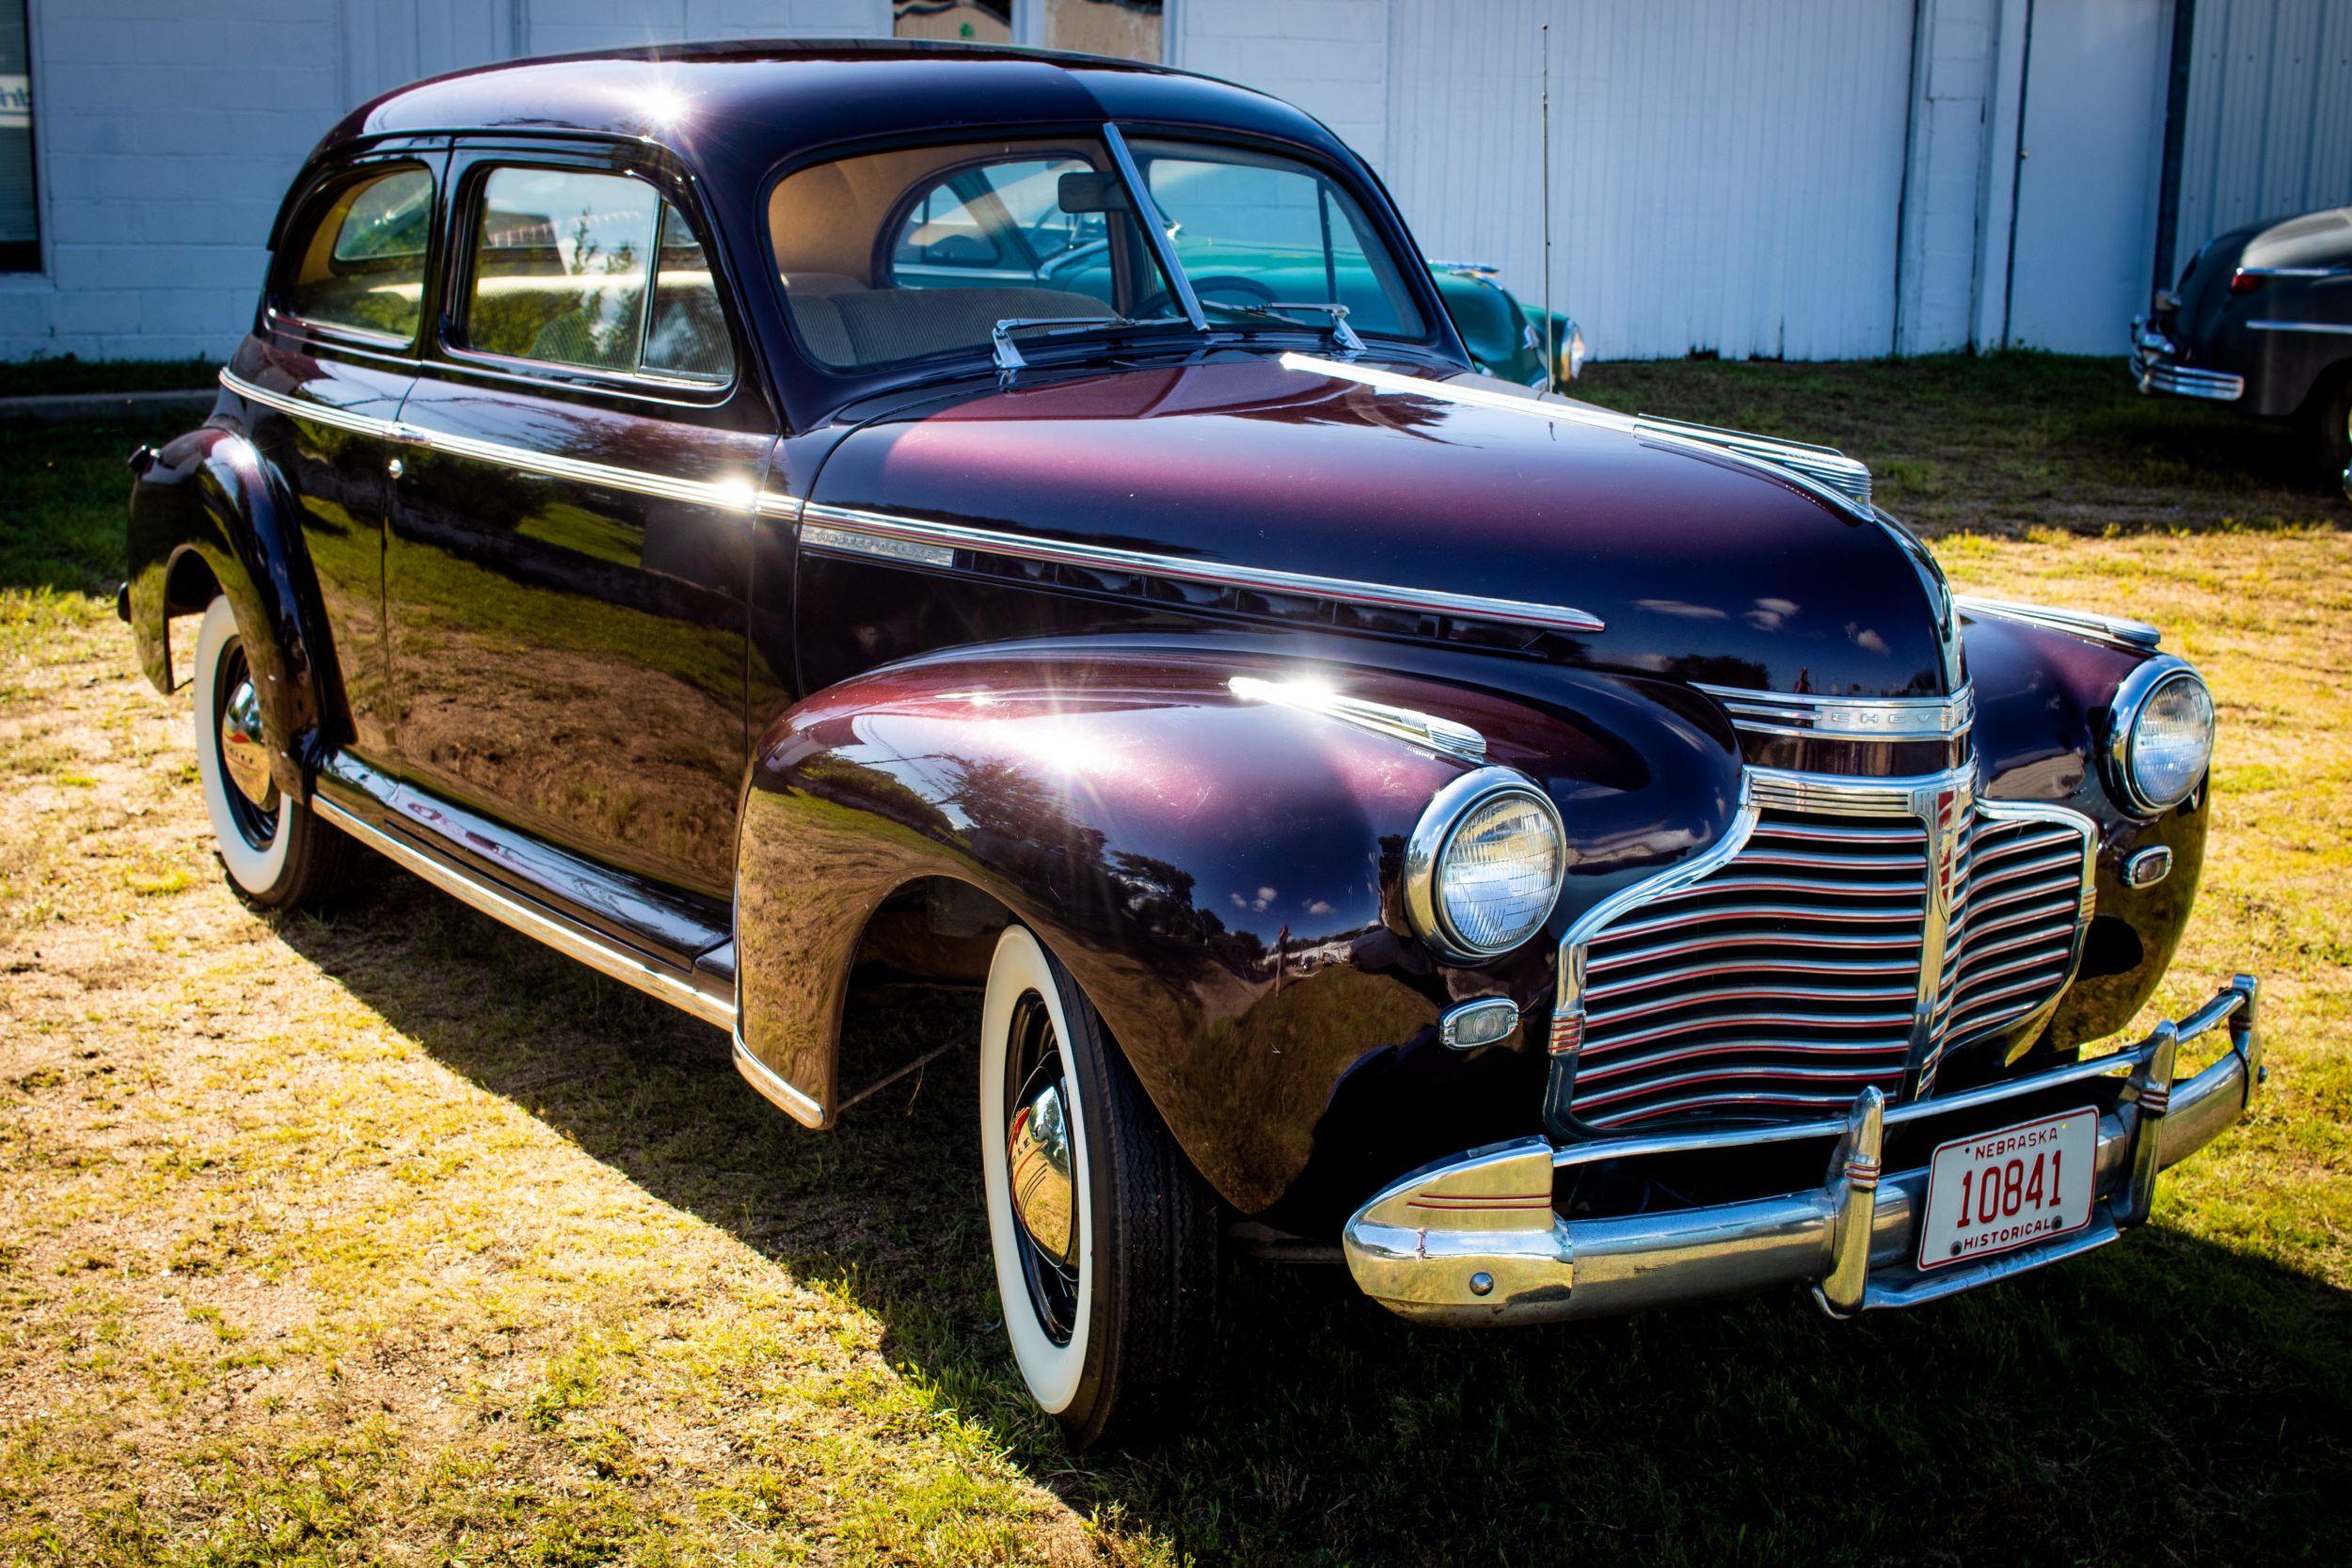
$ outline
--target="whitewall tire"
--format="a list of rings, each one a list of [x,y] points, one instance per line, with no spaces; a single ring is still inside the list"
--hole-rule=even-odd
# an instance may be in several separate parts
[[[1030,930],[1016,924],[1000,937],[987,980],[979,1046],[979,1114],[985,1199],[994,1273],[1013,1359],[1032,1398],[1079,1447],[1134,1433],[1172,1415],[1214,1348],[1218,1243],[1216,1204],[1160,1120],[1083,992]]]
[[[196,645],[194,690],[194,730],[201,789],[220,859],[233,887],[256,903],[278,909],[313,902],[326,896],[341,879],[349,841],[327,829],[304,804],[282,794],[269,776],[268,744],[262,731],[255,669],[227,596],[215,596],[203,615]]]

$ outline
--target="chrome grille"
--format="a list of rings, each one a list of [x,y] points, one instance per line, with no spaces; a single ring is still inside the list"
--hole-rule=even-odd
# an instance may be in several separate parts
[[[1926,1093],[1946,1046],[2024,1020],[2058,994],[2070,972],[2088,894],[2089,825],[2070,816],[2009,805],[1971,806],[1964,784],[1947,781],[1918,796],[1918,812],[1889,813],[1886,790],[1851,816],[1826,810],[1820,794],[1772,792],[1737,853],[1701,877],[1663,879],[1581,937],[1572,957],[1573,1002],[1554,1034],[1554,1052],[1572,1057],[1571,1114],[1601,1129],[1688,1114],[1782,1118],[1843,1106],[1867,1085],[1899,1098],[1909,1080]]]

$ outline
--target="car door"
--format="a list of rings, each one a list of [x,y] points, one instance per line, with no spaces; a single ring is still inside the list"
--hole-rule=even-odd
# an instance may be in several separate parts
[[[755,501],[778,427],[749,361],[729,289],[683,178],[630,152],[535,141],[456,146],[449,174],[448,306],[401,420],[409,441],[392,508],[386,568],[400,776],[526,833],[635,876],[720,900],[731,895],[734,822],[745,759],[745,599]]]
[[[342,712],[324,715],[333,741],[371,759],[388,754],[390,708],[382,595],[383,541],[397,417],[416,372],[446,150],[445,138],[380,150],[322,167],[287,202],[259,321],[228,369],[231,385],[254,410],[249,436],[287,485],[317,587],[330,648],[312,651],[340,679]]]

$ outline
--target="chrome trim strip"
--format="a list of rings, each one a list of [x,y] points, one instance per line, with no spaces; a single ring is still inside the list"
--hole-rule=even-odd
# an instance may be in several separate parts
[[[1583,632],[1602,632],[1606,625],[1597,616],[1578,609],[1321,577],[1275,569],[1207,562],[1154,553],[1056,540],[809,501],[804,505],[787,496],[762,493],[758,504],[763,513],[781,515],[800,515],[807,521],[860,536],[958,548],[979,554],[1089,567],[1380,608],[1416,610],[1462,618]]]
[[[288,415],[448,454],[492,463],[509,468],[744,515],[763,510],[761,490],[754,477],[738,482],[696,481],[569,457],[428,429],[402,421],[352,414],[326,404],[267,390],[224,369],[217,379],[234,394]]]
[[[562,953],[717,1027],[733,1028],[737,1011],[732,1002],[705,992],[683,975],[654,965],[635,952],[574,926],[448,863],[431,854],[368,823],[323,795],[313,795],[313,808],[326,820],[443,891],[505,925]]]
[[[1410,743],[1475,765],[1486,761],[1486,741],[1475,728],[1422,712],[1347,695],[1300,682],[1279,682],[1237,674],[1226,683],[1236,697],[1316,714]]]
[[[739,1074],[752,1087],[795,1120],[811,1129],[823,1130],[828,1124],[819,1102],[803,1093],[753,1054],[739,1030],[732,1030],[732,1059]]]
[[[2062,631],[2131,649],[2153,651],[2160,646],[2162,635],[2158,627],[2137,620],[2064,607],[2050,607],[1982,595],[1955,595],[1954,605],[1963,614],[2002,618]]]
[[[1745,451],[1669,429],[1673,421],[1648,421],[1553,397],[1530,398],[1292,352],[1279,356],[1284,368],[1358,383],[1376,391],[1407,395],[1599,429],[1732,460],[1769,472],[1835,508],[1867,520],[1878,520],[1869,506],[1811,474]]]
[[[348,411],[313,400],[295,398],[268,390],[236,376],[224,367],[216,377],[222,388],[245,399],[294,417],[306,419],[334,428],[395,440],[396,421]]]
[[[1785,440],[1750,433],[1644,415],[1636,416],[1636,435],[1695,442],[1793,471],[1842,494],[1856,505],[1867,510],[1871,506],[1872,479],[1867,467],[1834,448]]]
[[[805,525],[800,531],[800,543],[807,547],[870,556],[886,560],[942,568],[953,567],[957,551],[952,547],[850,531],[821,525]]]
[[[2249,328],[2254,330],[2295,332],[2338,335],[2352,335],[2352,324],[2327,323],[2285,320],[2258,320],[2247,323]]]
[[[1846,698],[1765,691],[1692,683],[1724,705],[1736,727],[1747,732],[1803,736],[1869,739],[1957,737],[1972,725],[1977,706],[1972,685],[1948,697],[1915,698]]]

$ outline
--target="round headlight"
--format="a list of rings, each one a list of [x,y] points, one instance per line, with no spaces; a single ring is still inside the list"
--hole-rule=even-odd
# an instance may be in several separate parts
[[[1564,832],[1550,800],[1526,777],[1507,768],[1490,768],[1463,775],[1438,792],[1407,843],[1405,870],[1405,911],[1419,935],[1446,958],[1467,961],[1499,955],[1521,944],[1539,929],[1557,899],[1565,867]]]
[[[2153,814],[2169,809],[2186,798],[2205,774],[2211,756],[2215,724],[2214,705],[2208,689],[2193,669],[2179,659],[2151,659],[2126,678],[2117,694],[2110,745],[2116,782],[2126,804],[2137,811]]]

